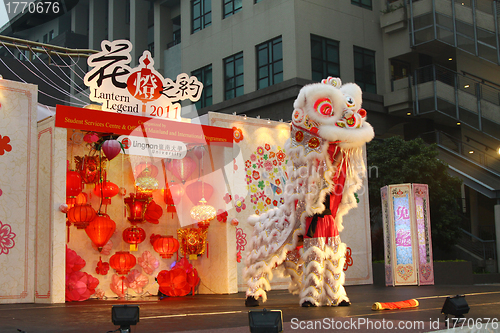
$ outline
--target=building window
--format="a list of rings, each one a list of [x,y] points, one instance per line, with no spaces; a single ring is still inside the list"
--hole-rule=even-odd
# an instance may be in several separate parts
[[[263,43],[256,46],[257,58],[257,89],[261,89],[281,82],[283,81],[283,64],[282,41],[282,37],[280,36],[269,41]]]
[[[43,43],[47,43],[48,41],[48,34],[44,34],[43,37]]]
[[[238,12],[242,9],[242,0],[223,0],[223,18],[225,18],[234,14]]]
[[[199,81],[203,83],[203,91],[201,97],[195,104],[198,110],[205,107],[212,105],[212,65],[208,65],[192,72],[191,75],[196,76]]]
[[[49,33],[48,40],[50,41],[55,37],[54,30],[51,30]]]
[[[375,58],[375,51],[370,50],[359,47],[354,46],[354,63],[355,79],[355,83],[359,85],[363,91],[372,93],[376,93],[376,81]]]
[[[193,34],[194,33],[203,29],[211,24],[211,0],[192,0],[191,3],[192,30]]]
[[[224,84],[225,100],[240,96],[244,94],[243,53],[244,52],[240,52],[224,59]]]
[[[372,10],[372,0],[351,0],[351,4],[356,5],[360,7]]]
[[[312,80],[318,82],[329,76],[336,77],[340,77],[339,52],[339,42],[331,39],[325,38],[311,34],[311,52],[312,74]]]

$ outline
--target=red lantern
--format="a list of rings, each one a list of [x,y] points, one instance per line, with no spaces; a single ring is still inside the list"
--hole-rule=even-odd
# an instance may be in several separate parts
[[[149,222],[154,224],[158,224],[159,223],[159,219],[163,214],[163,210],[160,205],[156,204],[152,199],[150,203],[148,206],[144,216],[144,219]]]
[[[85,204],[79,205],[77,204],[68,210],[67,216],[69,221],[73,223],[78,229],[84,229],[88,226],[89,222],[93,220],[96,216],[96,212],[90,204]]]
[[[77,206],[78,204],[83,205],[81,204],[86,204],[88,199],[87,196],[88,195],[84,192],[82,192],[76,196],[76,202]]]
[[[76,171],[67,171],[66,182],[66,203],[69,204],[75,204],[76,202],[76,198],[82,191],[82,180],[80,174]]]
[[[109,261],[110,266],[119,274],[124,275],[128,273],[136,264],[136,257],[128,252],[124,251],[118,251],[112,256],[111,257]]]
[[[179,243],[177,239],[173,238],[173,236],[159,236],[161,237],[157,237],[153,244],[153,247],[156,252],[159,253],[162,258],[167,258],[165,259],[171,258],[174,253],[179,249]]]
[[[105,181],[105,185],[102,183],[98,183],[94,189],[93,191],[96,196],[104,198],[102,200],[102,204],[106,205],[111,204],[111,198],[118,194],[120,190],[118,186],[110,181]]]
[[[209,184],[205,182],[201,181],[195,181],[187,186],[186,189],[186,193],[191,202],[195,205],[197,205],[203,197],[206,201],[209,201],[213,193],[213,187]]]
[[[145,240],[146,236],[144,229],[134,226],[127,228],[123,231],[122,235],[123,239],[126,243],[130,244],[130,251],[137,251],[138,247],[136,246],[141,243]]]
[[[172,172],[174,176],[176,176],[184,184],[196,167],[196,162],[192,158],[188,157],[184,157],[183,159],[175,159],[170,162],[167,166],[168,170]]]
[[[116,223],[108,217],[110,216],[103,214],[105,215],[99,215],[89,223],[85,230],[87,234],[92,241],[97,247],[99,252],[101,252],[103,248],[109,240],[113,234],[116,228]]]
[[[144,216],[146,212],[148,206],[152,199],[149,195],[141,193],[136,193],[138,194],[131,193],[130,196],[125,198],[124,201],[127,206],[129,214],[128,220],[133,224],[141,223],[144,222]]]
[[[110,160],[111,160],[119,154],[122,147],[120,142],[117,140],[107,140],[103,142],[101,147],[103,152],[109,161]]]
[[[142,162],[141,163],[137,165],[134,169],[134,173],[136,178],[141,177],[143,177],[147,175],[152,177],[156,177],[158,174],[158,168],[154,165],[150,163]]]

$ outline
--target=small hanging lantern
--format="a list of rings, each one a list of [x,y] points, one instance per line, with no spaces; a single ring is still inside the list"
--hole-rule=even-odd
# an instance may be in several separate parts
[[[152,197],[146,194],[142,193],[138,193],[136,194],[132,193],[123,200],[127,206],[129,215],[128,220],[133,224],[141,223],[144,222],[144,217],[148,206],[152,199]]]
[[[89,224],[97,215],[95,211],[90,204],[77,204],[69,209],[67,213],[67,217],[69,221],[75,225],[77,229],[85,229]]]
[[[115,184],[109,181],[104,182],[106,183],[99,182],[95,187],[93,191],[93,193],[99,197],[102,197],[102,204],[107,205],[111,204],[111,198],[118,194],[120,190],[120,188]]]
[[[113,234],[116,228],[116,223],[110,219],[108,215],[104,214],[103,215],[99,215],[89,223],[85,230],[87,234],[92,241],[97,247],[99,252],[101,252],[103,248],[109,240]]]
[[[74,204],[79,205],[86,204],[88,200],[87,194],[84,192],[82,192],[76,196],[76,203]]]
[[[190,212],[191,218],[197,222],[199,228],[205,229],[209,227],[211,220],[215,218],[217,214],[216,209],[212,206],[206,204],[206,199],[202,198],[199,205],[193,207]]]
[[[178,238],[180,245],[181,254],[188,257],[191,260],[196,260],[198,255],[204,254],[207,242],[206,239],[208,230],[200,228],[187,228],[185,229],[178,229],[177,232]]]
[[[155,200],[151,200],[151,201],[147,208],[146,212],[144,216],[144,219],[150,223],[154,224],[158,224],[160,218],[163,214],[163,210],[160,205],[156,204]]]
[[[76,198],[82,191],[82,180],[80,174],[76,171],[67,171],[66,180],[66,203],[69,204],[75,204],[76,202]]]
[[[107,159],[111,161],[114,158],[119,154],[122,148],[122,144],[117,140],[111,139],[103,142],[101,148],[104,154],[107,158]]]
[[[169,235],[170,236],[162,236],[156,237],[156,238],[153,243],[153,247],[156,252],[159,253],[162,258],[167,258],[165,259],[171,258],[174,253],[178,251],[179,247],[179,243],[178,240]]]
[[[141,228],[134,225],[134,226],[125,229],[122,234],[123,239],[126,243],[130,244],[130,251],[137,251],[138,249],[138,244],[142,243],[145,240],[146,236],[145,230]]]

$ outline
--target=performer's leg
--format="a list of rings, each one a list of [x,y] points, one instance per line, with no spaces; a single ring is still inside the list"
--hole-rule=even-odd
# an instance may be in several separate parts
[[[305,307],[310,306],[318,306],[322,305],[321,301],[323,290],[322,285],[322,281],[324,269],[324,260],[325,256],[324,251],[325,238],[304,238],[304,251],[302,255],[304,262],[304,272],[302,276],[302,289],[300,293],[300,304]]]
[[[325,250],[327,258],[325,262],[324,287],[326,291],[328,305],[337,306],[346,306],[351,304],[347,296],[343,285],[345,281],[345,274],[343,270],[345,259],[346,244],[340,242],[339,236],[330,238]]]

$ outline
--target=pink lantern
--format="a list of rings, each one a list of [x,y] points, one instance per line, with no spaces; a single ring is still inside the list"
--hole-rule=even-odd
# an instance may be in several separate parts
[[[184,157],[183,159],[175,159],[168,163],[167,168],[171,171],[173,175],[179,179],[184,184],[196,168],[196,162],[192,158],[188,157]]]
[[[197,205],[203,197],[204,197],[206,201],[209,201],[213,193],[213,187],[209,184],[205,182],[201,181],[195,181],[186,187],[186,193],[191,202],[195,205]]]
[[[108,159],[109,160],[111,160],[119,154],[122,147],[120,142],[117,140],[106,140],[102,145],[102,150],[105,155]]]
[[[197,160],[201,160],[205,152],[205,148],[202,146],[197,146],[193,149],[194,155],[199,159]]]

